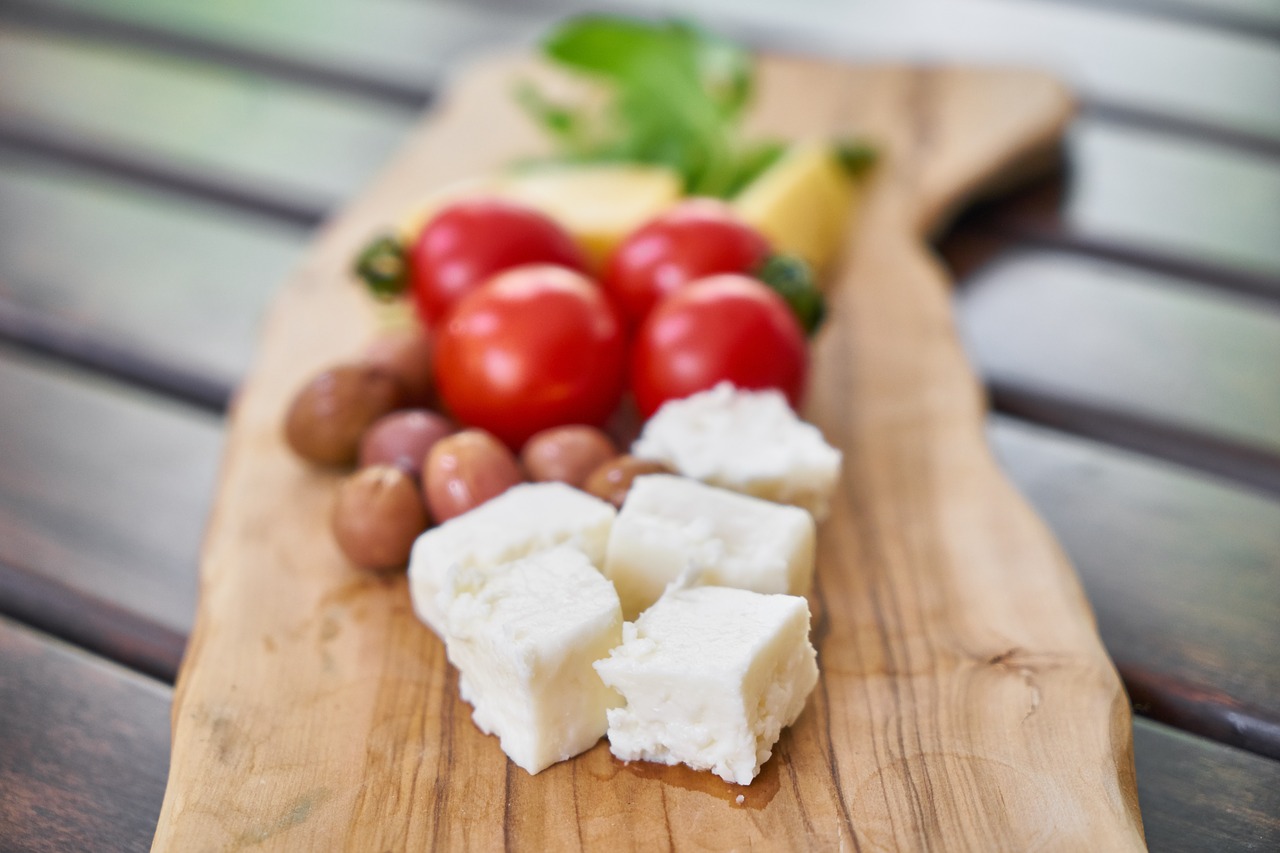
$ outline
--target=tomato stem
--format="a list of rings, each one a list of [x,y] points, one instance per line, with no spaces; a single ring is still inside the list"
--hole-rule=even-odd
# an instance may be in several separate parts
[[[754,276],[779,294],[791,309],[808,337],[813,337],[826,315],[826,305],[810,267],[802,258],[784,254],[769,255]]]
[[[354,272],[365,284],[373,296],[379,300],[388,301],[402,296],[408,288],[408,271],[404,248],[394,235],[384,234],[371,241],[358,255],[354,267]]]
[[[874,166],[878,158],[878,151],[866,142],[856,139],[847,139],[839,141],[836,145],[836,156],[841,165],[849,176],[856,178],[861,176]]]

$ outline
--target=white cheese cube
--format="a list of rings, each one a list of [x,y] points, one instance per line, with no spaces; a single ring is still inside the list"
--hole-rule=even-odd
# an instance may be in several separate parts
[[[721,587],[673,589],[634,623],[625,624],[623,644],[594,666],[606,684],[620,692],[626,704],[608,711],[608,735],[613,755],[625,761],[644,760],[710,770],[730,783],[749,784],[770,756],[783,728],[795,722],[817,680],[816,654],[809,640],[809,609],[804,597],[768,595]]]
[[[665,463],[683,475],[721,487],[773,501],[804,507],[818,520],[825,519],[839,474],[842,454],[826,443],[817,427],[801,421],[789,407],[783,395],[776,391],[744,391],[724,382],[710,390],[664,404],[647,423],[631,450],[633,456]]]
[[[669,583],[686,576],[692,583],[734,587],[764,593],[807,594],[814,572],[815,523],[809,513],[799,508],[772,503],[669,474],[637,477],[611,530],[603,573],[615,583],[627,619],[631,619],[658,600]]]
[[[417,616],[441,634],[442,606],[437,600],[449,570],[454,567],[494,567],[558,545],[570,545],[581,551],[595,567],[603,564],[610,529],[617,512],[611,505],[562,483],[520,484],[468,512],[422,534],[414,544],[409,565],[410,591]]]
[[[484,568],[458,568],[450,572],[442,599],[447,603],[444,622],[448,658],[459,669],[461,697],[474,706],[473,721],[485,734],[496,734],[510,759],[531,774],[589,749],[605,734],[607,710],[621,703],[616,693],[605,685],[592,666],[621,642],[622,616],[615,591],[579,550],[560,546],[504,566]]]

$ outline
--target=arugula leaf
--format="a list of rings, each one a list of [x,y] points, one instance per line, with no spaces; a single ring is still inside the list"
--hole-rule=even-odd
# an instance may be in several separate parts
[[[606,121],[592,124],[578,107],[551,102],[528,83],[521,87],[516,96],[529,115],[552,136],[560,150],[560,158],[576,161],[626,161],[668,166],[683,177],[686,193],[729,197],[770,165],[782,153],[780,142],[745,143],[739,138],[738,121],[751,95],[754,71],[749,54],[739,46],[685,21],[647,22],[603,15],[586,15],[562,23],[545,38],[542,47],[547,57],[565,67],[600,80],[613,90]]]

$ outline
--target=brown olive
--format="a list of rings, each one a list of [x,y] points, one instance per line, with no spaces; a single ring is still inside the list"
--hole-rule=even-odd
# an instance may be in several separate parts
[[[325,371],[310,381],[296,396],[286,416],[285,432],[288,443],[298,455],[313,462],[336,465],[349,464],[355,460],[359,441],[366,430],[376,419],[400,406],[403,394],[400,383],[394,376],[370,365],[347,365]]]
[[[425,409],[412,409],[385,414],[366,431],[360,443],[358,464],[361,468],[381,464],[393,465],[403,470],[417,481],[423,462],[431,448],[437,441],[456,431],[455,425],[443,416]]]
[[[420,493],[411,478],[396,466],[376,465],[362,470],[346,479],[340,487],[332,519],[332,528],[339,547],[354,564],[367,569],[385,569],[405,565],[416,538],[427,527],[428,521]]]
[[[390,373],[400,380],[405,392],[405,405],[430,406],[434,401],[433,360],[431,340],[424,331],[414,328],[387,333],[373,341],[366,350],[363,361]]]
[[[471,429],[448,436],[436,442],[425,458],[422,477],[427,506],[436,522],[444,522],[476,507],[522,481],[522,477],[515,458],[508,448],[492,435],[482,430]]]
[[[526,471],[533,481],[559,481],[580,488],[592,472],[602,464],[618,455],[616,447],[607,435],[597,428],[579,425],[550,428],[537,433],[526,442],[521,453],[521,460]]]
[[[673,473],[672,469],[663,463],[655,461],[639,459],[629,455],[622,455],[606,462],[595,469],[587,478],[584,487],[585,491],[620,508],[625,500],[634,479],[643,475],[663,473]]]

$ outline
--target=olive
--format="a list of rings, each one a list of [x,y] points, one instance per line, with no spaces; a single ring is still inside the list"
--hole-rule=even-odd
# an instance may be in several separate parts
[[[620,508],[624,502],[634,479],[643,475],[663,473],[674,473],[670,467],[660,462],[641,459],[628,455],[622,455],[606,462],[595,469],[587,478],[584,487],[585,491]]]
[[[455,432],[456,426],[444,416],[425,409],[412,409],[389,413],[377,420],[365,433],[360,443],[358,464],[362,468],[379,464],[389,464],[400,468],[417,481],[424,460],[433,445],[442,438]]]
[[[476,507],[522,481],[521,473],[512,452],[491,434],[482,430],[470,429],[442,438],[433,445],[424,462],[422,478],[427,505],[433,518],[438,522],[444,522]]]
[[[597,428],[579,425],[556,427],[541,431],[527,441],[521,453],[521,460],[525,470],[533,481],[558,481],[581,488],[590,473],[602,464],[618,455],[616,447],[607,435]]]
[[[298,455],[313,462],[336,465],[349,464],[355,460],[360,439],[368,427],[376,420],[399,406],[403,396],[402,386],[393,375],[370,365],[346,365],[323,372],[303,387],[293,401],[286,416],[285,435],[288,443]]]
[[[431,405],[434,401],[433,361],[431,340],[422,329],[413,328],[389,332],[374,340],[365,351],[364,362],[384,370],[399,379],[405,391],[405,405],[422,406]]]
[[[358,566],[372,570],[387,569],[403,565],[407,562],[415,539],[429,524],[419,489],[405,472],[391,465],[376,465],[364,469],[347,478],[340,487],[332,518],[332,529],[338,544],[345,555]]]

